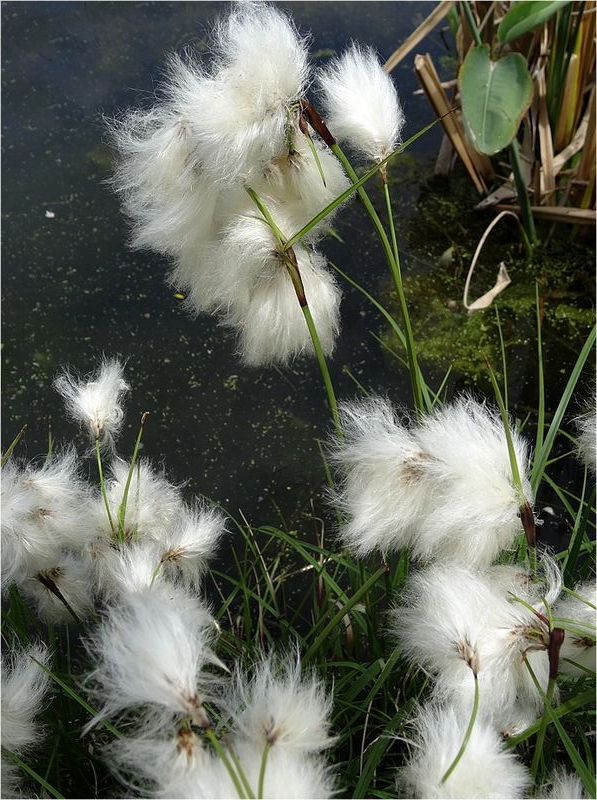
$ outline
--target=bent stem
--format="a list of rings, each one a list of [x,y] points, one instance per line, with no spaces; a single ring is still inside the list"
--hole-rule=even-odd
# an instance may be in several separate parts
[[[474,698],[473,707],[470,720],[466,730],[462,744],[456,756],[442,778],[441,783],[444,785],[458,764],[465,752],[475,723],[478,710],[479,700],[479,696],[478,677],[474,672]]]
[[[421,376],[417,358],[416,348],[407,304],[403,287],[398,248],[394,227],[392,210],[387,182],[383,182],[394,247],[390,243],[389,239],[378,215],[365,189],[361,186],[356,190],[372,222],[379,237],[389,265],[397,293],[405,328],[406,345],[413,397],[415,408],[418,414],[424,413],[423,393],[421,387]],[[350,162],[338,144],[334,142],[331,146],[332,151],[341,162],[353,184],[357,184],[359,179]]]
[[[282,258],[290,278],[307,325],[327,394],[328,403],[338,438],[342,441],[343,435],[340,423],[337,401],[331,378],[319,336],[308,303],[294,250],[275,222],[271,214],[257,193],[249,187],[244,187],[261,213],[265,222],[270,228],[276,240]]]
[[[102,496],[106,510],[112,534],[116,534],[116,530],[111,512],[106,490],[101,457],[99,436],[95,440],[95,450],[98,469],[98,474],[100,483],[100,487]]]
[[[128,496],[134,468],[137,458],[145,423],[150,412],[144,412],[141,417],[140,426],[135,445],[121,503],[119,507],[118,516],[118,537],[121,541],[125,541],[125,530],[124,528],[126,511],[128,500]]]

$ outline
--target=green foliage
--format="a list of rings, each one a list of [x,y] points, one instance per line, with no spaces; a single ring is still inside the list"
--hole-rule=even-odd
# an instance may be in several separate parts
[[[524,0],[511,6],[499,25],[497,33],[500,43],[506,44],[534,30],[545,22],[562,7],[569,4],[571,0]]]
[[[459,74],[459,87],[461,92],[463,117],[470,139],[479,152],[489,155],[494,155],[507,146],[516,135],[521,119],[531,103],[533,92],[532,80],[524,57],[516,53],[511,53],[496,61],[491,60],[489,45],[474,48],[467,54]]]

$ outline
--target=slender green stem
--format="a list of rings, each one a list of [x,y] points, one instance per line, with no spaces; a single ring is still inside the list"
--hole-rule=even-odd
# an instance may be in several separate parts
[[[99,436],[95,441],[95,448],[101,492],[112,533],[115,535],[116,531],[107,495],[103,471],[100,448]]]
[[[502,327],[498,308],[496,304],[495,309],[496,319],[498,330],[502,363],[503,381],[503,392],[504,404],[507,414],[509,407],[509,398],[508,377],[506,353]]]
[[[379,217],[365,189],[360,185],[357,192],[372,222],[379,237],[389,265],[397,293],[405,328],[406,345],[415,410],[420,414],[424,413],[424,404],[421,386],[421,376],[417,358],[416,348],[407,304],[404,292],[400,264],[398,254],[398,247],[396,242],[396,254],[394,251]],[[336,142],[330,147],[342,164],[353,184],[357,184],[359,180],[350,162],[340,147]],[[393,223],[393,217],[390,203],[389,210],[389,216]]]
[[[457,766],[465,752],[475,723],[478,710],[479,700],[478,676],[474,673],[474,701],[471,716],[464,737],[463,741],[454,759],[442,778],[441,783],[444,785]]]
[[[531,256],[533,247],[537,244],[537,236],[528,193],[526,184],[523,176],[518,142],[515,136],[509,146],[510,158],[514,176],[518,198],[520,205],[523,225],[529,241],[530,251]]]
[[[399,254],[394,219],[391,197],[388,183],[385,177],[383,179],[383,187],[389,226],[392,245],[395,261],[399,264]]]
[[[276,224],[271,214],[256,192],[249,187],[245,187],[247,192],[262,214],[265,221],[268,225],[276,239],[281,254],[284,258],[286,268],[290,277],[307,325],[326,390],[329,405],[338,438],[342,440],[343,436],[340,424],[337,402],[331,378],[319,336],[308,303],[294,251],[285,239],[283,234]]]
[[[234,749],[227,740],[226,744],[228,752],[243,785],[247,798],[253,800],[255,796],[241,763]]]
[[[281,253],[284,249],[285,243],[285,237],[275,222],[268,208],[260,197],[252,188],[245,186],[246,191],[262,214],[264,219],[272,231],[277,241]]]
[[[460,5],[466,18],[476,46],[482,46],[483,42],[469,2],[468,0],[464,0]]]
[[[258,789],[257,798],[264,798],[264,787],[266,768],[267,764],[267,760],[271,746],[269,743],[266,743],[263,753],[261,763],[259,775]]]
[[[121,541],[125,541],[125,521],[128,498],[133,472],[137,458],[140,445],[148,412],[144,412],[141,417],[140,426],[135,445],[122,498],[118,512],[118,535]]]
[[[413,143],[427,132],[443,118],[447,114],[436,118],[407,140],[404,142],[385,158],[361,177],[357,183],[352,185],[339,195],[324,208],[299,230],[290,237],[287,242],[287,248],[293,246],[298,241],[302,240],[307,234],[311,230],[320,222],[324,219],[336,208],[347,199],[357,192],[359,187],[369,180],[379,172],[380,167],[388,163],[398,155],[402,153]],[[452,113],[451,109],[450,111],[446,113]]]
[[[536,281],[536,308],[537,342],[538,374],[538,411],[537,430],[535,448],[535,459],[543,446],[545,419],[545,389],[542,340],[542,328],[541,313],[539,293],[539,286]]]
[[[237,793],[238,798],[242,800],[246,800],[246,796],[241,782],[220,742],[212,728],[206,728],[205,734],[221,759],[229,775]]]
[[[527,502],[525,496],[521,477],[511,433],[508,415],[500,389],[490,364],[487,361],[487,365],[493,389],[498,404],[504,427],[513,481],[515,487],[517,491],[521,505]]]
[[[343,435],[340,423],[337,400],[335,394],[331,378],[316,327],[308,305],[303,305],[302,309],[309,331],[326,390],[329,405],[338,438],[343,441]]]

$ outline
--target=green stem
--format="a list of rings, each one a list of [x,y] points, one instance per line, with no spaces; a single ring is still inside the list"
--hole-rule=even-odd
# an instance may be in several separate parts
[[[537,335],[538,382],[538,412],[537,429],[535,449],[535,458],[541,450],[543,446],[545,419],[545,391],[544,372],[543,357],[541,312],[539,292],[539,285],[536,281],[536,313]]]
[[[116,530],[112,516],[105,486],[105,482],[103,472],[100,448],[99,436],[95,441],[95,448],[101,492],[104,503],[106,509],[109,522],[112,533],[115,534]]]
[[[441,783],[444,785],[458,764],[465,752],[476,720],[479,702],[479,695],[478,678],[476,674],[474,674],[474,699],[472,713],[460,748],[454,759],[442,778]]]
[[[302,309],[309,331],[319,366],[327,393],[328,402],[338,438],[343,441],[343,433],[341,428],[337,402],[332,382],[316,327],[308,305],[303,305]]]
[[[148,412],[144,412],[141,417],[140,426],[135,445],[129,469],[121,503],[119,507],[118,516],[118,536],[120,540],[124,542],[125,538],[125,520],[128,498],[134,467],[136,462],[141,441]]]
[[[270,744],[266,743],[263,753],[261,763],[259,775],[258,790],[257,798],[264,798],[264,789],[265,775],[268,755],[271,748]]]
[[[205,734],[221,759],[234,785],[238,797],[242,800],[246,798],[242,785],[224,749],[214,732],[212,728],[206,728]]]
[[[469,0],[465,0],[459,4],[466,18],[476,46],[482,46],[483,44],[477,24],[474,18]]]
[[[543,752],[543,748],[546,732],[550,717],[548,709],[548,704],[551,709],[552,700],[554,695],[556,684],[556,679],[550,679],[547,688],[544,711],[541,720],[541,724],[537,736],[531,768],[531,772],[534,780],[536,780],[540,762]]]
[[[516,136],[511,142],[509,146],[510,159],[514,175],[517,193],[520,206],[523,225],[528,238],[528,242],[530,250],[529,255],[532,255],[532,250],[537,243],[537,236],[528,193],[525,181],[523,177],[518,142]]]
[[[395,246],[394,251],[379,217],[365,189],[360,185],[357,192],[372,222],[379,237],[391,271],[398,297],[405,328],[406,345],[415,410],[421,415],[424,411],[423,395],[421,387],[420,372],[410,318],[403,287],[397,242],[395,238],[395,230],[393,238]],[[359,179],[350,162],[338,144],[334,143],[330,148],[342,164],[353,184],[357,184]],[[391,228],[393,230],[393,217],[387,184],[385,184],[386,199]]]
[[[325,386],[329,405],[338,438],[342,441],[343,435],[340,424],[337,401],[321,342],[306,297],[295,252],[275,222],[267,207],[256,192],[249,187],[245,187],[247,192],[261,213],[266,223],[270,228],[274,236],[296,293],[297,299],[304,315]]]
[[[228,741],[227,744],[227,748],[230,755],[244,788],[247,798],[254,800],[255,796],[249,783],[245,772],[237,755],[234,749]]]

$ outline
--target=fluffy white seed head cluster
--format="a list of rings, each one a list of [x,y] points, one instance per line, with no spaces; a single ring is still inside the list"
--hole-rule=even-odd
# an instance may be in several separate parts
[[[329,734],[329,717],[331,705],[320,682],[311,674],[302,674],[296,653],[277,661],[272,657],[263,657],[249,670],[236,669],[228,684],[212,695],[211,700],[220,710],[227,732],[221,744],[230,751],[242,768],[253,794],[257,795],[264,754],[267,749],[262,797],[271,798],[315,798],[332,796],[335,788],[331,772],[321,753],[334,741]],[[237,794],[229,773],[221,759],[200,735],[188,728],[164,724],[152,727],[151,732],[140,730],[138,735],[113,743],[108,756],[124,781],[152,796],[190,798],[228,798]]]
[[[524,498],[520,497],[513,482],[505,432],[500,417],[486,406],[468,398],[461,399],[426,416],[419,422],[410,426],[401,422],[388,401],[376,398],[359,403],[343,404],[340,416],[346,440],[332,445],[332,456],[342,480],[335,499],[348,520],[340,532],[344,543],[362,556],[374,550],[388,551],[408,547],[416,558],[447,560],[485,568],[505,549],[511,546],[522,528],[518,513],[523,501],[532,502],[529,482],[524,478]],[[524,474],[528,460],[528,445],[515,432],[511,431],[520,472]]]
[[[91,724],[106,716],[111,716],[133,706],[144,706],[157,717],[164,713],[190,716],[196,724],[203,725],[207,720],[203,705],[207,690],[203,673],[205,666],[216,661],[210,647],[213,631],[212,619],[202,604],[174,587],[158,585],[136,594],[130,594],[121,604],[108,607],[104,621],[88,644],[89,652],[96,666],[90,677],[90,690],[102,703],[101,711]]]
[[[42,711],[49,687],[50,677],[44,669],[49,663],[49,654],[44,645],[36,645],[26,650],[22,650],[15,646],[7,656],[7,648],[3,648],[1,676],[1,716],[0,737],[3,750],[1,764],[2,797],[10,797],[25,796],[21,786],[23,774],[3,751],[8,751],[20,757],[28,753],[42,737],[43,732],[35,718]]]
[[[433,675],[435,697],[443,703],[447,702],[470,715],[474,693],[474,674],[479,678],[479,718],[491,723],[502,733],[512,733],[531,724],[541,711],[542,699],[535,687],[525,663],[527,658],[543,689],[547,688],[549,669],[548,653],[549,634],[544,597],[548,594],[553,597],[561,584],[561,576],[554,577],[555,564],[550,562],[545,580],[532,584],[531,575],[494,581],[494,567],[482,573],[452,564],[433,566],[415,573],[409,583],[404,605],[394,608],[390,618],[391,630],[401,644],[406,657]],[[517,566],[502,568],[520,573]],[[512,587],[519,584],[522,590],[512,591]]]
[[[40,462],[25,463],[11,456],[2,470],[2,548],[1,578],[3,594],[13,583],[41,618],[54,623],[89,617],[97,598],[109,600],[140,592],[156,582],[195,588],[225,529],[223,515],[202,504],[186,505],[180,488],[173,485],[145,459],[138,459],[133,468],[110,448],[102,454],[105,498],[97,485],[81,478],[80,458],[72,447],[53,453]],[[91,380],[78,383],[67,371],[56,381],[70,412],[75,408],[94,436],[113,437],[124,416],[119,400],[126,384],[120,362],[106,359]]]
[[[102,445],[112,446],[124,419],[124,412],[122,406],[122,397],[130,389],[124,380],[122,364],[116,359],[104,359],[98,372],[86,379],[79,379],[67,370],[55,379],[55,388],[63,397],[68,411],[74,419],[87,429],[93,441],[99,440]]]
[[[236,334],[240,356],[250,366],[282,363],[312,350],[308,329],[280,245],[245,190],[248,186],[257,193],[287,240],[350,185],[338,161],[314,133],[310,144],[301,121],[301,101],[311,81],[307,41],[299,35],[290,18],[272,5],[239,2],[215,28],[209,63],[198,63],[191,58],[171,57],[161,98],[148,110],[131,110],[112,124],[113,139],[120,158],[113,182],[133,223],[133,246],[151,248],[172,257],[171,282],[186,292],[186,306],[194,313],[217,313],[222,323]],[[339,329],[340,292],[323,256],[312,247],[330,222],[329,216],[295,246],[296,262],[325,354],[332,354]],[[348,83],[372,77],[381,93],[377,101],[384,109],[383,129],[398,108],[391,82],[370,52],[355,50],[359,66],[344,81]],[[391,138],[396,141],[401,123],[394,120]],[[354,135],[371,136],[367,126]],[[364,118],[375,109],[363,108]],[[360,114],[351,108],[353,120]],[[387,144],[378,142],[375,151]]]
[[[340,57],[334,60],[317,76],[328,128],[339,142],[346,141],[353,149],[374,161],[381,161],[393,151],[399,142],[405,119],[392,79],[383,69],[375,52],[370,48],[363,48],[355,43]]]
[[[411,747],[411,755],[406,765],[399,773],[398,779],[401,796],[420,798],[522,798],[531,782],[529,772],[518,760],[513,752],[507,750],[498,732],[484,722],[477,722],[474,726],[464,754],[450,776],[443,782],[443,777],[455,758],[464,737],[469,720],[468,716],[451,707],[445,708],[434,703],[421,710],[413,723],[417,733]]]

